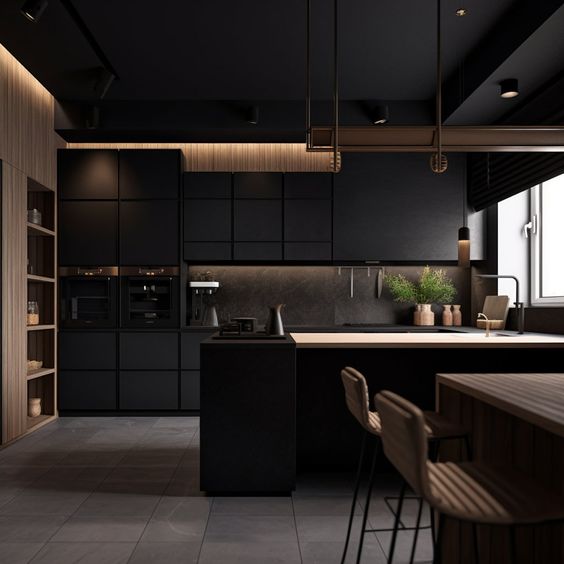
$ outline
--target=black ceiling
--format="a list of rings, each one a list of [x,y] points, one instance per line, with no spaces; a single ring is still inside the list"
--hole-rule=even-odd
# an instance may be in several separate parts
[[[198,115],[197,105],[229,101],[241,104],[259,103],[272,110],[263,115],[271,131],[292,106],[298,112],[288,121],[290,130],[303,123],[305,75],[306,0],[205,0],[118,0],[51,0],[39,24],[30,23],[19,12],[22,0],[1,0],[0,5],[0,40],[61,102],[95,102],[93,86],[101,62],[65,8],[64,1],[71,2],[119,77],[109,89],[104,104],[123,109],[129,102],[138,114],[141,103],[150,102],[157,115],[185,103],[185,116]],[[563,1],[550,0],[442,0],[446,119],[493,123],[564,70],[564,50],[557,57],[559,18],[564,18]],[[384,100],[396,105],[396,124],[412,118],[424,105],[426,114],[420,121],[433,120],[431,100],[435,90],[435,0],[341,0],[339,16],[340,36],[340,95],[346,101]],[[332,1],[312,0],[312,63],[315,98],[330,100],[332,83]],[[515,72],[525,88],[519,100],[500,103],[496,90],[500,77],[496,73]],[[65,103],[65,127],[80,130]],[[121,129],[148,129],[146,123],[121,123]],[[467,86],[462,92],[459,71],[461,61],[465,61],[464,74]],[[468,8],[468,16],[461,18],[454,14],[460,4]],[[534,58],[539,44],[546,48],[541,61]],[[286,108],[274,119],[275,105]],[[223,127],[212,119],[210,123],[217,131]],[[233,129],[234,124],[225,122],[223,126]]]

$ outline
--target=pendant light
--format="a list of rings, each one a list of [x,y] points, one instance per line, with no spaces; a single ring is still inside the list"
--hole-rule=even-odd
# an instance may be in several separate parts
[[[434,173],[441,174],[447,170],[448,166],[448,161],[446,156],[442,151],[442,62],[441,58],[442,53],[441,36],[441,0],[437,0],[437,63],[436,82],[436,123],[435,142],[436,152],[433,153],[430,159],[430,165],[431,169]]]
[[[458,231],[458,266],[465,268],[470,268],[470,230],[467,224],[468,220],[467,207],[467,171],[465,166],[464,176],[463,193],[463,224]]]

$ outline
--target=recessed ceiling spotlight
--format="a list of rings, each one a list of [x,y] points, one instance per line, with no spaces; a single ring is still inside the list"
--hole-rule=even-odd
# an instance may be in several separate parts
[[[33,23],[37,23],[40,19],[43,13],[48,5],[48,0],[26,0],[21,8],[21,13],[28,19]]]
[[[468,15],[468,10],[462,6],[455,11],[456,16],[461,17]]]
[[[253,105],[247,109],[246,116],[246,120],[249,124],[256,125],[258,124],[259,120],[259,106],[257,105]]]
[[[509,99],[517,97],[519,95],[518,80],[513,78],[509,79],[506,79],[500,82],[500,96],[505,99]]]
[[[387,123],[389,119],[389,109],[387,105],[377,105],[370,111],[370,119],[374,125],[381,125]]]

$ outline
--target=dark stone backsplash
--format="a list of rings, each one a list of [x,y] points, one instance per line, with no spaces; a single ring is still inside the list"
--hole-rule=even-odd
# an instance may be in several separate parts
[[[261,325],[266,322],[269,306],[284,302],[283,320],[286,325],[331,326],[346,323],[375,323],[412,324],[412,306],[394,303],[385,285],[380,299],[376,298],[377,267],[371,267],[369,277],[367,268],[354,268],[354,297],[350,298],[350,267],[343,267],[339,276],[338,267],[274,266],[192,266],[189,270],[189,279],[198,279],[201,273],[211,272],[214,280],[220,281],[220,288],[212,299],[216,303],[220,324],[234,317],[256,317]],[[469,323],[469,271],[455,267],[443,267],[452,279],[458,291],[456,302],[461,304],[465,323]],[[385,273],[401,273],[415,280],[423,267],[385,267]],[[441,306],[434,306],[436,325],[441,323]]]

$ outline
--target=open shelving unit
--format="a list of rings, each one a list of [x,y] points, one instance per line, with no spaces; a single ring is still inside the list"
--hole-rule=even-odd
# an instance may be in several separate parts
[[[27,220],[27,301],[37,302],[39,311],[39,325],[27,325],[27,361],[41,361],[42,367],[35,369],[27,369],[26,374],[27,398],[41,398],[41,415],[34,417],[27,416],[27,431],[40,427],[54,419],[57,413],[56,396],[57,362],[56,344],[57,337],[56,330],[57,310],[56,257],[57,240],[56,231],[56,195],[54,191],[28,178],[27,210],[37,209],[41,214],[41,223],[33,223]]]

